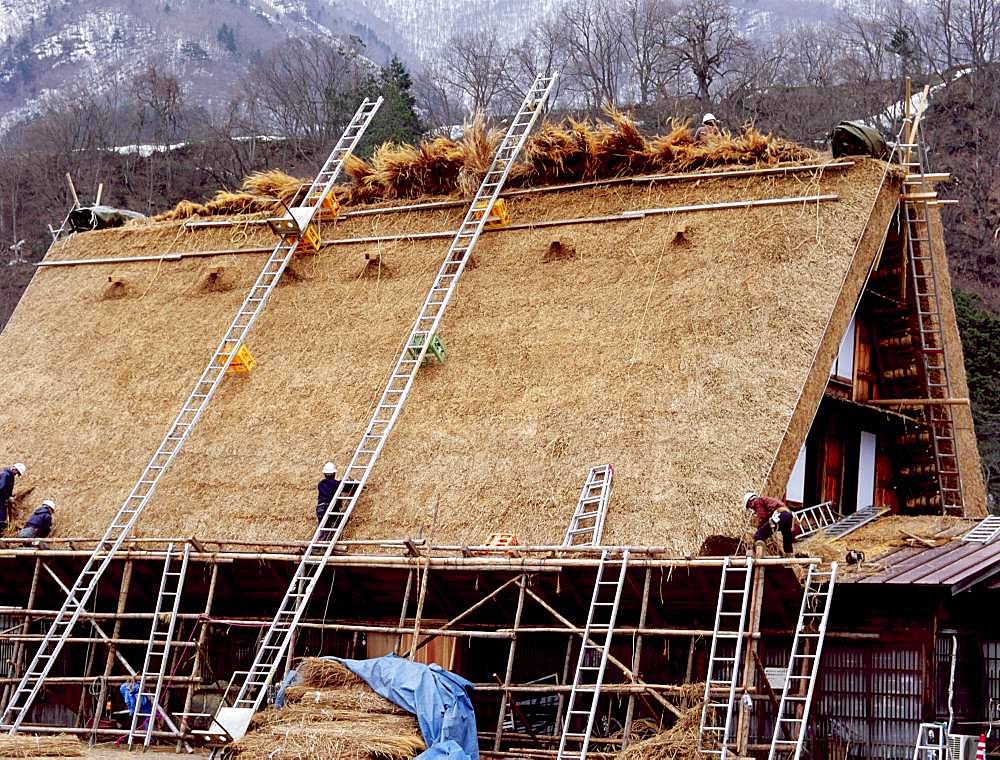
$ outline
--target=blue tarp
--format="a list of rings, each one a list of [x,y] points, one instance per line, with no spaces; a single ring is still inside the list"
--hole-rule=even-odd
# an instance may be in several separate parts
[[[391,654],[383,657],[365,660],[334,658],[361,678],[378,694],[416,715],[427,749],[415,760],[478,760],[479,754],[475,716],[469,693],[474,688],[471,682],[434,664],[424,665]],[[295,671],[287,675],[275,701],[280,708],[284,702],[284,687],[295,681]]]

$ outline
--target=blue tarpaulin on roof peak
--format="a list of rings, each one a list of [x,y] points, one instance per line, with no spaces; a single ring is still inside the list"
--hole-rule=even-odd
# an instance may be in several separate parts
[[[478,760],[479,754],[475,716],[469,693],[474,688],[471,682],[434,664],[424,665],[391,654],[379,658],[360,660],[329,658],[338,661],[365,681],[378,694],[416,715],[427,749],[415,760]],[[286,677],[275,703],[280,707],[284,701],[284,687],[295,681],[294,671]]]

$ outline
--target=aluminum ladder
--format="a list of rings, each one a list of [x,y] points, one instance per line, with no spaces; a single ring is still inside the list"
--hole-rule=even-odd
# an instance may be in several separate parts
[[[775,760],[779,757],[799,760],[802,751],[814,689],[817,678],[830,608],[837,575],[837,562],[832,562],[829,571],[819,571],[815,563],[810,563],[804,585],[803,596],[785,680],[777,713],[768,760]]]
[[[801,539],[813,534],[824,528],[833,524],[842,518],[840,514],[834,511],[832,502],[828,501],[793,511],[794,518],[800,529],[796,538]]]
[[[829,525],[824,530],[824,536],[829,540],[835,540],[841,538],[888,513],[890,509],[870,506],[861,508]]]
[[[221,707],[215,721],[225,728],[231,738],[238,739],[244,734],[252,714],[260,707],[321,574],[357,502],[403,406],[468,260],[486,224],[491,210],[530,131],[542,114],[557,78],[537,77],[502,140],[428,293],[393,369],[374,412],[331,501],[302,557],[279,608],[264,636],[232,707]]]
[[[163,710],[160,706],[163,684],[169,661],[179,607],[189,561],[190,545],[186,543],[179,559],[179,568],[175,569],[178,560],[175,545],[171,543],[167,548],[151,629],[141,672],[136,707],[132,715],[128,738],[128,747],[130,751],[141,736],[144,749],[150,745],[156,717]],[[151,707],[145,729],[139,729],[140,708],[144,697],[148,700]],[[153,685],[152,691],[148,690],[151,681]]]
[[[557,759],[572,758],[583,760],[587,754],[615,627],[630,554],[627,549],[622,551],[620,560],[611,559],[611,550],[604,548],[598,568],[594,588],[579,653],[575,675],[567,703],[558,752]],[[616,565],[621,566],[615,580],[605,580],[605,574]],[[569,742],[580,742],[580,750],[571,750],[566,747]],[[583,721],[585,726],[583,731],[573,730],[574,724]],[[592,637],[604,632],[602,643],[596,643]]]
[[[164,473],[182,448],[222,381],[231,362],[260,314],[299,245],[301,237],[281,239],[270,255],[224,336],[158,448],[86,563],[0,717],[0,726],[14,735],[23,721],[59,653],[103,574],[148,503]],[[364,100],[306,194],[314,199],[302,229],[306,229],[339,176],[345,161],[355,148],[383,100]]]
[[[990,543],[1000,537],[1000,516],[991,515],[986,517],[978,523],[961,538],[961,542],[966,542],[986,544]]]
[[[921,723],[918,729],[918,736],[914,747],[913,760],[946,760],[946,743],[948,736],[946,723]]]
[[[729,747],[735,709],[737,685],[741,674],[742,655],[754,562],[750,557],[735,564],[732,557],[726,557],[723,562],[714,630],[711,642],[698,740],[698,748],[703,754],[716,756],[722,760],[731,754]],[[717,696],[724,689],[726,693],[725,701],[720,700]]]
[[[928,399],[947,401],[951,387],[943,331],[938,279],[932,251],[933,244],[929,222],[929,199],[934,195],[933,188],[926,178],[926,158],[923,144],[911,136],[911,142],[903,145],[901,160],[907,171],[901,205],[906,229],[906,250],[909,261],[910,281],[916,308],[920,353],[924,370]],[[962,486],[953,412],[949,403],[927,405],[924,409],[925,419],[928,424],[937,473],[943,514],[963,514]]]
[[[613,479],[614,469],[611,464],[596,465],[590,469],[562,544],[564,547],[577,546],[599,546],[607,513],[611,487]]]

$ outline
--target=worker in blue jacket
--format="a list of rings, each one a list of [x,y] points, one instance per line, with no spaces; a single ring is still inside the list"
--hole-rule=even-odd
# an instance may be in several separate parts
[[[56,507],[55,503],[51,500],[46,499],[42,502],[41,506],[34,511],[27,521],[25,525],[18,534],[18,538],[44,538],[48,537],[51,531],[53,514]]]
[[[318,494],[317,499],[316,512],[317,522],[321,521],[331,502],[341,481],[337,479],[336,466],[331,462],[327,462],[323,468],[323,479],[318,482],[317,489]]]
[[[13,503],[13,491],[16,478],[25,476],[26,468],[23,463],[16,463],[10,467],[0,470],[0,533],[6,529],[8,509]]]

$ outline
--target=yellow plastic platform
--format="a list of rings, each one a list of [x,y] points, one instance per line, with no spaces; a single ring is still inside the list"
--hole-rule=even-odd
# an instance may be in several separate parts
[[[243,375],[248,374],[252,371],[256,363],[255,359],[244,343],[237,349],[236,353],[227,369],[226,374],[232,374]]]
[[[503,198],[498,198],[491,208],[486,220],[485,228],[488,229],[507,226],[510,221],[510,215],[509,208]],[[488,200],[482,200],[477,203],[476,210],[483,211],[486,207]]]

